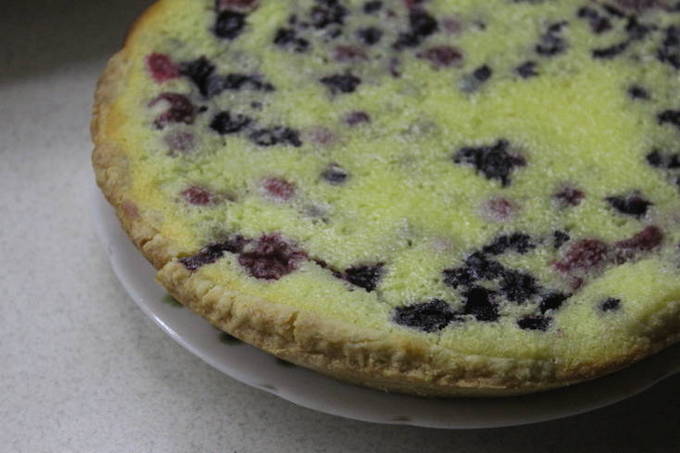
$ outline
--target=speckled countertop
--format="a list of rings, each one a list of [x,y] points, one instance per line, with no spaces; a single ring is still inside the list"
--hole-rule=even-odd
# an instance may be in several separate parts
[[[680,375],[628,401],[586,415],[525,427],[467,431],[448,431],[366,424],[312,412],[231,380],[178,346],[138,309],[116,280],[93,230],[87,190],[92,182],[88,125],[93,85],[107,58],[119,45],[130,21],[150,2],[146,0],[37,0],[31,1],[5,0],[0,22],[0,282],[3,298],[0,308],[0,452],[325,452],[432,451],[483,452],[680,452]]]

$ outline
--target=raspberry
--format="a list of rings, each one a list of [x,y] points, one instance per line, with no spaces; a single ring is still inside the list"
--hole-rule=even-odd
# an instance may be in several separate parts
[[[562,189],[553,196],[558,202],[562,207],[573,206],[578,206],[585,197],[585,194],[582,190],[569,186]]]
[[[300,262],[307,258],[306,253],[294,245],[285,240],[278,234],[264,235],[255,241],[252,241],[246,244],[239,256],[238,261],[243,267],[247,269],[251,276],[259,279],[272,280],[277,280],[286,275],[294,271],[298,268]]]
[[[618,263],[622,263],[632,259],[641,252],[645,252],[650,251],[660,246],[664,238],[664,233],[659,227],[652,225],[645,228],[630,238],[615,243],[616,251],[616,259]]]
[[[146,62],[154,81],[161,83],[176,78],[180,76],[180,67],[171,60],[170,57],[164,54],[156,53],[152,53],[146,57]]]
[[[439,46],[431,47],[419,53],[418,57],[428,60],[434,68],[440,68],[453,66],[462,63],[463,55],[459,49],[452,46],[441,45],[443,46]]]
[[[350,126],[354,126],[363,123],[367,123],[371,121],[369,114],[363,111],[354,111],[347,114],[344,119],[346,123]]]
[[[169,123],[180,123],[191,124],[195,121],[196,109],[189,99],[183,94],[166,92],[161,94],[150,102],[148,106],[152,107],[163,101],[169,103],[169,108],[155,119],[154,123],[159,130]]]
[[[274,198],[279,200],[286,201],[290,199],[294,196],[295,192],[295,184],[292,183],[282,178],[271,177],[273,178],[268,178],[263,181],[263,187],[270,196]]]
[[[600,240],[592,239],[584,239],[573,244],[568,250],[562,260],[555,263],[555,268],[562,272],[568,272],[579,269],[582,270],[588,270],[603,264],[609,251],[608,245]]]
[[[212,204],[216,201],[215,195],[208,190],[202,187],[198,186],[191,186],[181,192],[181,195],[187,203],[198,206],[204,206]]]

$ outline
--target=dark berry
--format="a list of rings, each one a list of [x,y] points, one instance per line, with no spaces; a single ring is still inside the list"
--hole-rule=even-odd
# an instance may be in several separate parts
[[[629,39],[637,41],[642,39],[656,27],[643,24],[638,21],[637,17],[631,15],[628,19],[625,30],[629,36]]]
[[[621,304],[621,300],[616,298],[608,298],[600,302],[599,306],[602,311],[605,312],[611,311],[615,311],[619,309]]]
[[[558,250],[566,243],[570,240],[570,235],[563,231],[558,231],[560,230],[553,232],[553,238],[554,240],[553,245],[556,250]]]
[[[250,140],[259,146],[267,147],[280,144],[293,146],[297,147],[302,146],[302,142],[299,137],[299,132],[290,128],[281,126],[274,126],[276,127],[254,130],[249,136]]]
[[[156,127],[161,128],[170,123],[179,123],[192,124],[196,116],[197,110],[188,98],[184,94],[166,92],[161,94],[149,103],[150,108],[161,102],[166,102],[170,105],[167,110],[159,115],[154,122]]]
[[[195,143],[194,135],[192,133],[180,131],[174,131],[167,134],[164,138],[165,143],[169,147],[171,151],[177,151],[181,153],[187,153],[194,149]]]
[[[367,58],[365,53],[362,48],[354,46],[339,45],[334,48],[333,53],[333,59],[340,62],[348,62],[360,60],[364,60]]]
[[[299,53],[304,52],[309,49],[310,45],[309,41],[306,39],[298,37],[294,29],[286,28],[279,28],[277,31],[273,41],[277,46],[287,48]]]
[[[290,200],[295,194],[296,188],[295,184],[288,181],[282,178],[271,177],[264,180],[262,186],[269,196],[281,200]]]
[[[661,168],[665,166],[665,157],[658,149],[654,149],[653,151],[646,155],[646,159],[649,165],[657,168]]]
[[[623,42],[604,48],[593,49],[591,53],[593,58],[600,59],[610,59],[624,52],[628,47],[631,41],[623,41]]]
[[[517,67],[515,70],[521,77],[525,79],[538,76],[538,73],[536,69],[537,63],[533,61],[526,61]]]
[[[613,27],[609,19],[605,17],[600,15],[597,10],[589,7],[583,7],[578,10],[577,14],[579,18],[587,19],[590,25],[591,29],[594,33],[599,34],[609,30]]]
[[[421,330],[430,333],[442,330],[452,322],[461,319],[453,310],[448,303],[439,299],[434,299],[430,301],[412,304],[407,306],[397,307],[393,310],[392,318],[395,323],[402,326]]]
[[[246,15],[242,13],[230,10],[224,10],[218,14],[213,31],[220,38],[232,40],[236,38],[240,34],[241,34],[246,24]]]
[[[560,308],[563,304],[570,296],[562,293],[557,292],[553,292],[543,297],[540,303],[539,308],[540,312],[544,314],[551,310],[556,310]]]
[[[584,239],[575,243],[570,246],[563,259],[555,263],[555,268],[563,272],[569,272],[575,270],[588,270],[597,267],[606,260],[609,249],[608,245],[600,240],[592,239]]]
[[[208,190],[202,187],[198,186],[191,186],[181,192],[181,195],[186,202],[193,205],[200,206],[204,206],[212,204],[217,200],[214,194]]]
[[[453,288],[457,288],[461,286],[469,286],[476,282],[478,278],[476,274],[468,268],[455,268],[451,269],[446,269],[442,272],[443,276],[443,280],[445,284]]]
[[[181,64],[180,69],[181,74],[190,78],[197,87],[201,95],[210,97],[215,94],[214,84],[217,82],[214,75],[215,67],[206,57],[201,57],[195,60]]]
[[[393,46],[396,49],[401,49],[407,47],[414,47],[420,45],[424,39],[438,31],[438,24],[435,18],[433,17],[422,8],[410,8],[409,17],[410,31],[399,33],[397,40]]]
[[[490,146],[472,147],[465,147],[456,152],[453,158],[455,163],[472,165],[477,171],[483,173],[487,179],[496,179],[500,181],[503,186],[508,186],[511,181],[510,176],[515,167],[526,166],[526,161],[520,156],[514,155],[508,152],[509,144],[507,140],[501,139],[495,144]]]
[[[562,207],[573,206],[578,206],[585,197],[585,193],[579,189],[569,186],[568,186],[561,189],[561,190],[554,194],[554,198]]]
[[[378,11],[382,8],[383,4],[383,2],[378,0],[374,1],[367,1],[363,6],[363,11],[368,14],[370,14],[374,13]]]
[[[348,10],[336,0],[316,0],[317,5],[311,8],[309,15],[311,24],[318,29],[323,29],[330,25],[343,25],[345,16],[348,14]]]
[[[504,271],[503,265],[493,260],[491,260],[481,253],[477,252],[470,255],[465,261],[465,265],[475,279],[491,280],[501,275]]]
[[[355,111],[348,113],[345,117],[345,121],[348,125],[353,126],[363,123],[367,123],[371,121],[369,114],[363,111]]]
[[[363,43],[370,46],[378,43],[381,39],[383,34],[382,30],[376,27],[368,27],[357,30],[357,35],[361,41]]]
[[[549,26],[547,30],[540,38],[539,43],[535,46],[535,50],[540,56],[551,57],[565,52],[568,46],[567,42],[561,35],[562,29],[568,23],[564,22],[560,22]]]
[[[539,289],[535,278],[528,274],[516,271],[506,271],[501,278],[500,286],[500,290],[507,299],[513,302],[522,303],[538,293]]]
[[[240,253],[249,241],[241,236],[239,235],[235,235],[222,242],[209,245],[204,248],[197,254],[189,257],[182,258],[179,260],[189,271],[194,271],[204,265],[210,264],[215,262],[221,258],[225,252],[236,253]]]
[[[606,200],[611,206],[621,213],[624,214],[639,218],[643,217],[647,212],[649,207],[654,204],[636,193],[631,195],[623,196],[615,196],[607,197]]]
[[[148,67],[154,81],[161,83],[176,78],[180,76],[180,67],[171,60],[170,57],[164,54],[153,53],[147,56],[146,61]]]
[[[353,93],[361,82],[361,79],[349,73],[345,74],[337,74],[321,78],[320,82],[328,88],[332,94],[341,93]]]
[[[252,120],[250,117],[240,114],[233,115],[228,111],[224,111],[217,114],[210,123],[210,128],[222,135],[238,133],[251,124]]]
[[[247,12],[251,11],[257,7],[258,0],[216,0],[216,11],[222,11],[227,9]]]
[[[259,279],[272,280],[276,280],[292,272],[297,269],[301,261],[304,261],[307,257],[306,253],[293,244],[289,243],[278,234],[268,234],[246,244],[239,256],[238,261],[243,267],[247,269],[251,276]]]
[[[657,119],[660,124],[665,124],[667,123],[675,126],[675,127],[680,129],[680,110],[666,110],[657,115]]]
[[[498,237],[493,242],[482,249],[483,252],[488,254],[499,255],[505,252],[509,249],[516,251],[517,253],[524,254],[535,247],[535,245],[531,240],[529,235],[521,233],[514,233],[510,235],[503,235]]]
[[[633,86],[629,87],[628,92],[629,96],[634,99],[646,100],[650,99],[650,96],[648,91],[642,87],[638,85],[631,85]]]
[[[665,31],[665,36],[660,48],[657,51],[657,59],[662,62],[671,66],[675,69],[680,69],[680,27],[671,24]]]
[[[636,12],[640,12],[660,5],[661,2],[658,0],[616,0],[616,3],[621,7],[626,9],[630,9]]]
[[[352,284],[365,289],[369,292],[373,291],[376,288],[379,281],[383,274],[383,263],[379,263],[374,265],[362,265],[351,267],[345,270],[344,275],[345,280],[346,280]]]
[[[458,49],[454,47],[446,45],[431,47],[419,53],[418,57],[428,60],[434,68],[450,67],[461,63],[463,56],[462,52]]]
[[[499,319],[498,307],[495,301],[495,293],[485,288],[477,286],[475,286],[464,292],[463,295],[465,302],[463,314],[475,316],[475,320],[487,322],[495,321]]]
[[[536,315],[528,316],[519,319],[517,323],[520,328],[524,330],[533,330],[546,331],[549,327],[552,321],[552,318],[544,316]]]
[[[326,181],[331,184],[336,185],[344,184],[347,180],[349,176],[348,172],[340,166],[336,164],[331,164],[321,173],[321,177]]]
[[[617,262],[622,263],[632,259],[641,252],[645,252],[650,251],[660,246],[664,238],[664,233],[658,226],[650,225],[634,235],[630,238],[615,243],[616,251],[616,256]]]
[[[484,82],[491,78],[491,77],[493,73],[492,69],[487,65],[484,65],[474,70],[472,74],[474,78],[480,82]]]

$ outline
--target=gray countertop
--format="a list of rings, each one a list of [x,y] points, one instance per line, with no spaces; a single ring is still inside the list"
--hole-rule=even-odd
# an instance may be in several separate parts
[[[446,451],[469,452],[680,452],[680,375],[626,401],[588,414],[536,425],[488,430],[450,431],[367,424],[312,412],[232,380],[177,345],[138,309],[116,280],[94,232],[88,198],[92,177],[88,125],[93,85],[107,58],[120,44],[128,25],[149,1],[5,0],[0,18],[0,287],[4,298],[0,306],[0,452],[308,452]]]

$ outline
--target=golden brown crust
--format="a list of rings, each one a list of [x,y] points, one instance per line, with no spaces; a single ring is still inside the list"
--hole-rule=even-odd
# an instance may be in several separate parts
[[[122,226],[136,246],[159,271],[156,278],[173,296],[217,327],[246,342],[284,359],[339,379],[383,390],[430,396],[508,396],[545,390],[587,380],[613,372],[680,340],[680,321],[674,311],[664,318],[663,312],[650,322],[650,340],[625,355],[600,363],[581,363],[572,368],[549,360],[524,360],[464,355],[434,346],[410,336],[389,335],[323,319],[313,314],[236,292],[189,271],[176,260],[180,254],[171,239],[160,234],[151,221],[152,213],[142,211],[130,197],[130,175],[126,150],[115,134],[121,122],[113,107],[129,68],[127,49],[134,43],[134,36],[157,9],[158,3],[141,17],[131,31],[124,49],[111,59],[97,86],[92,131],[94,144],[93,163],[98,185],[115,209]]]

